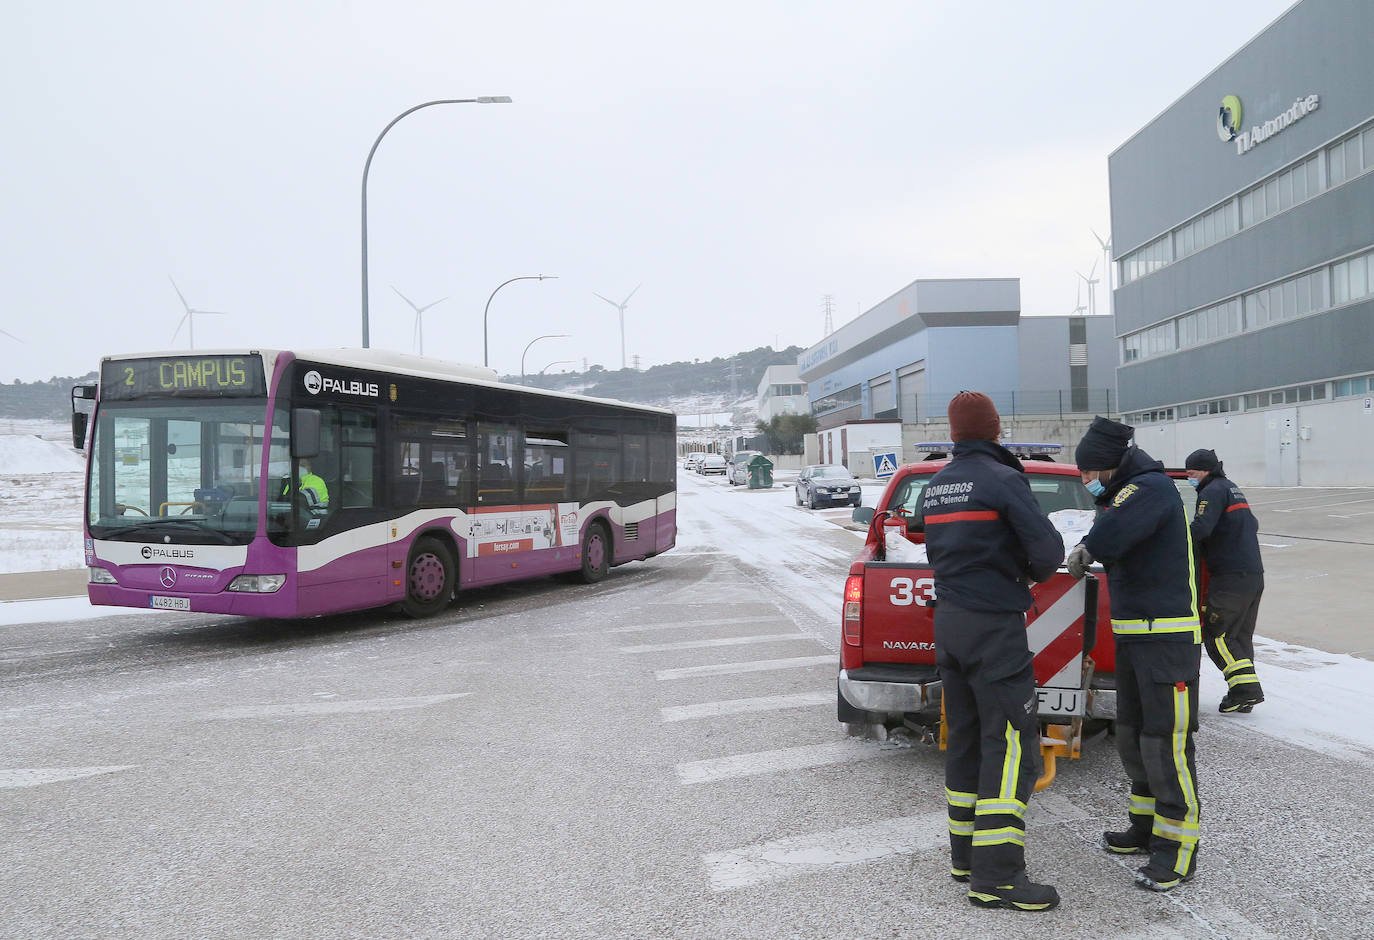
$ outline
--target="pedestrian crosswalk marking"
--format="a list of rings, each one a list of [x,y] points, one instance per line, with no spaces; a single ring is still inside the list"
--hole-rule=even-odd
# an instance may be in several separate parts
[[[704,854],[702,859],[713,891],[721,892],[893,857],[937,850],[947,842],[948,811],[942,806],[938,812],[896,818],[824,832],[776,839],[728,850]],[[1037,795],[1030,802],[1026,816],[1027,829],[1037,829],[1064,822],[1081,821],[1089,816],[1065,797],[1051,792]]]
[[[834,704],[837,695],[832,688],[813,692],[757,697],[660,708],[663,722],[676,722],[711,717],[826,705]]]
[[[821,744],[742,754],[677,764],[677,773],[680,782],[688,785],[789,770],[793,770],[887,758],[910,753],[908,749],[893,747],[883,747],[871,742],[843,740]]]
[[[703,856],[712,890],[719,892],[790,878],[798,875],[936,849],[947,841],[947,811],[892,819],[816,834],[783,838]]]
[[[671,680],[694,677],[728,675],[806,667],[826,664],[834,666],[836,661],[834,653],[826,655],[757,661],[741,663],[710,665],[659,670],[654,673],[657,680]]]
[[[648,644],[620,647],[618,651],[625,653],[654,652],[745,645],[792,640],[806,640],[814,642],[814,638],[806,634],[793,632],[787,633],[682,641],[659,644]]]
[[[89,777],[116,773],[133,768],[138,765],[112,765],[108,766],[0,769],[0,789],[30,787],[54,783],[78,780]]]
[[[465,692],[416,697],[264,704],[228,707],[207,713],[205,717],[230,719],[245,718],[310,716],[394,711],[426,707],[465,697],[474,694]]]

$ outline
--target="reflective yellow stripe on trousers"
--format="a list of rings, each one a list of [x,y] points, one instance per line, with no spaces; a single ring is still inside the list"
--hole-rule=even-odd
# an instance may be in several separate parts
[[[1178,785],[1184,800],[1186,814],[1184,820],[1173,820],[1156,815],[1153,830],[1155,834],[1179,842],[1175,871],[1184,875],[1190,870],[1200,830],[1200,811],[1198,798],[1188,766],[1186,748],[1191,720],[1189,692],[1187,688],[1176,689],[1173,696],[1174,712],[1174,724],[1172,736],[1172,756]]]

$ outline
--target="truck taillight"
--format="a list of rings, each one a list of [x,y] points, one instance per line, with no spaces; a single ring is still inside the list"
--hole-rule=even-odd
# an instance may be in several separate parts
[[[863,594],[863,577],[859,575],[852,575],[847,578],[844,594],[843,637],[846,644],[853,646],[861,646],[861,613]]]

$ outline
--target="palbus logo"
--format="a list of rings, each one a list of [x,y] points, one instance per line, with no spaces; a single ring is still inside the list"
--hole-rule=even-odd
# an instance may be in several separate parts
[[[312,395],[318,394],[321,390],[322,386],[322,377],[318,371],[312,370],[305,374],[304,379],[304,387]]]
[[[1243,114],[1241,102],[1236,95],[1228,95],[1223,98],[1218,112],[1217,125],[1217,131],[1221,141],[1228,142],[1234,140],[1240,131]]]

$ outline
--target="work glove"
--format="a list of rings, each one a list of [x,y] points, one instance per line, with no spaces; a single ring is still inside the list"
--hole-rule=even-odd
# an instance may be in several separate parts
[[[1083,543],[1079,543],[1069,553],[1066,560],[1066,566],[1068,571],[1074,578],[1081,579],[1087,574],[1087,568],[1095,561]]]

